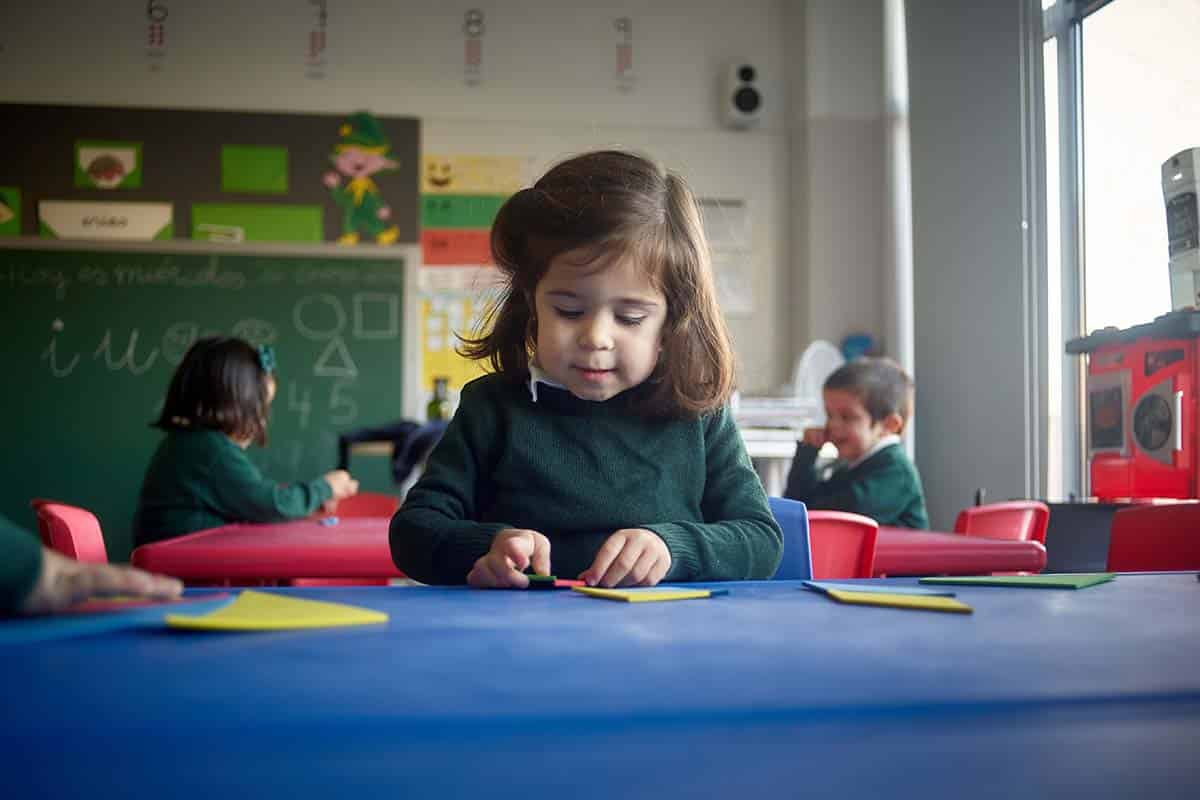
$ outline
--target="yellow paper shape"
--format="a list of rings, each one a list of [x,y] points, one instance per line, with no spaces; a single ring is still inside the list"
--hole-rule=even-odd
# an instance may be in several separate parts
[[[388,614],[345,604],[303,599],[254,591],[245,590],[231,603],[207,614],[196,616],[177,614],[166,615],[165,620],[169,627],[195,630],[246,631],[289,630],[370,624],[387,622]]]
[[[919,609],[956,613],[973,613],[973,608],[958,600],[950,597],[861,592],[836,589],[828,589],[826,594],[843,603]]]
[[[707,598],[711,596],[710,590],[687,589],[639,590],[632,590],[610,589],[582,586],[572,586],[573,590],[590,596],[618,601],[631,602],[649,602]]]

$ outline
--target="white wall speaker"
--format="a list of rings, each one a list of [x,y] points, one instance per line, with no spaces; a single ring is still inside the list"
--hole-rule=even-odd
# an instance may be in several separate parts
[[[728,63],[722,73],[720,109],[722,120],[726,125],[736,128],[751,128],[759,123],[764,108],[764,97],[758,68],[745,59]]]

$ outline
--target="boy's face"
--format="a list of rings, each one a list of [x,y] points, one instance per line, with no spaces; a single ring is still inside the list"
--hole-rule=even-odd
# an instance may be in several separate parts
[[[858,460],[884,436],[890,433],[898,433],[903,424],[898,414],[892,414],[882,420],[874,421],[860,399],[852,393],[842,389],[829,389],[822,391],[827,418],[825,430],[827,439],[837,447],[839,459],[851,462]]]
[[[573,250],[554,258],[535,290],[536,332],[536,363],[553,380],[565,387],[578,398],[601,402],[645,381],[655,369],[661,346],[661,333],[666,317],[666,301],[662,292],[654,286],[631,257],[621,257],[597,268],[577,265],[582,256]]]

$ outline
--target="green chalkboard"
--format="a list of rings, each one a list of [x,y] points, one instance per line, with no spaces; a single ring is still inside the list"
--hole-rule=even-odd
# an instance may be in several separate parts
[[[0,463],[0,513],[32,528],[31,497],[47,497],[88,508],[101,519],[110,560],[127,560],[131,545],[130,525],[144,468],[162,433],[147,424],[155,417],[172,374],[190,343],[200,336],[218,333],[274,344],[278,360],[278,393],[272,409],[268,448],[251,448],[250,455],[268,476],[280,481],[309,478],[336,467],[338,432],[392,421],[401,417],[404,362],[402,345],[405,267],[401,254],[371,259],[179,252],[0,249],[0,363],[4,388],[0,395],[0,422],[4,430],[4,457]],[[382,468],[363,488],[388,489]]]

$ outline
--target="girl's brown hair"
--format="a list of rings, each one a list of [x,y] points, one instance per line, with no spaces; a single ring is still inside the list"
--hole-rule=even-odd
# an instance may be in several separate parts
[[[555,257],[586,247],[593,254],[589,264],[621,254],[634,256],[666,300],[667,314],[662,333],[662,349],[645,404],[639,410],[649,416],[697,416],[725,405],[734,387],[734,358],[727,329],[717,303],[709,250],[695,198],[683,179],[638,155],[619,151],[598,151],[574,157],[555,166],[532,187],[513,194],[500,209],[490,232],[493,259],[505,276],[504,290],[482,319],[477,338],[463,337],[459,352],[473,359],[489,359],[494,371],[516,377],[528,376],[528,362],[536,344],[535,289]]]
[[[216,430],[238,439],[263,445],[267,442],[268,374],[260,359],[259,351],[243,340],[230,337],[206,337],[198,340],[190,347],[173,375],[161,413],[151,426],[167,430]]]

